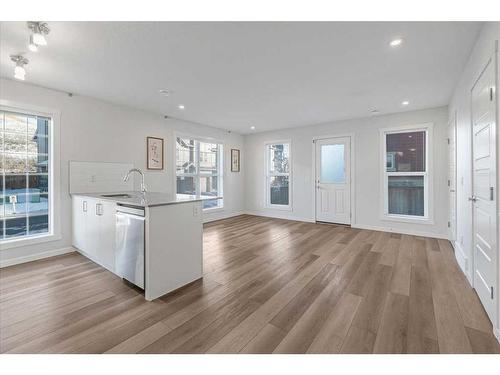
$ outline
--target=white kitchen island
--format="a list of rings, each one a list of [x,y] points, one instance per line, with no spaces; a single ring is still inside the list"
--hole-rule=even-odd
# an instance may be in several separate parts
[[[73,246],[85,256],[118,275],[144,289],[146,300],[153,300],[198,279],[203,276],[203,245],[202,200],[220,199],[214,197],[159,193],[123,192],[125,193],[92,193],[72,194],[73,206]]]

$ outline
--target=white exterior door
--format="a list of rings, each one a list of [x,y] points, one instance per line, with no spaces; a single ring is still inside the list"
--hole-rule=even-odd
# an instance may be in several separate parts
[[[490,60],[472,90],[472,121],[473,173],[472,200],[473,218],[474,267],[473,281],[475,289],[491,321],[495,322],[496,308],[496,300],[497,270],[496,264],[497,260],[496,205],[496,137],[495,133],[496,123],[495,94],[495,71],[492,59]]]
[[[351,224],[350,186],[351,182],[350,153],[350,137],[323,139],[315,141],[316,165],[316,221],[344,224]]]

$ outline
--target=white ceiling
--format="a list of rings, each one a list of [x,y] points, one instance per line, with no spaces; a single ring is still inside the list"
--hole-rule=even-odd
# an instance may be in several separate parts
[[[251,124],[261,131],[307,125],[342,119],[368,116],[373,108],[389,113],[446,105],[480,30],[481,23],[467,22],[326,22],[322,23],[296,22],[205,22],[51,22],[47,46],[34,53],[27,50],[29,31],[24,22],[1,22],[0,27],[0,76],[12,79],[14,66],[8,55],[23,52],[30,61],[27,67],[26,82],[118,103],[242,133],[250,133]],[[398,48],[389,47],[389,41],[395,37],[404,37],[404,44]],[[158,89],[169,88],[175,92],[169,97],[159,96]],[[410,100],[410,106],[401,107],[402,100]],[[185,104],[185,110],[178,110],[177,104]]]

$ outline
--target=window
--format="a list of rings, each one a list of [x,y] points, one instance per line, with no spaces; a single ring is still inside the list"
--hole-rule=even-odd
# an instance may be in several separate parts
[[[52,217],[51,206],[52,194],[51,177],[52,171],[50,166],[51,154],[50,153],[52,118],[29,114],[0,110],[0,241],[5,241],[52,233]]]
[[[290,151],[290,143],[272,143],[266,145],[266,198],[268,207],[283,208],[290,208],[290,168],[291,170],[290,162],[291,158]]]
[[[407,128],[400,130],[386,130],[382,132],[383,158],[385,162],[384,169],[384,213],[386,217],[398,219],[415,219],[424,220],[429,218],[429,152],[428,148],[430,132],[430,128],[428,126],[417,128]]]
[[[211,142],[205,142],[190,138],[176,137],[176,190],[178,194],[186,194],[206,196],[223,196],[223,185],[222,162],[223,148],[222,144]],[[203,201],[203,209],[220,208],[223,206],[222,198],[218,200]]]

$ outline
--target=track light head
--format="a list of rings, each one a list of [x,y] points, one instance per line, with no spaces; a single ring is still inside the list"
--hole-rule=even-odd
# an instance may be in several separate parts
[[[43,46],[47,45],[47,42],[45,36],[49,34],[50,30],[47,23],[45,22],[38,22],[30,21],[26,23],[28,27],[32,32],[32,34],[30,38],[30,50],[31,48],[31,41],[34,45],[39,46]]]
[[[24,65],[28,64],[29,62],[30,61],[21,55],[11,55],[10,57],[12,61],[16,64],[14,72],[14,78],[18,79],[19,80],[25,80],[25,76],[26,72]]]

